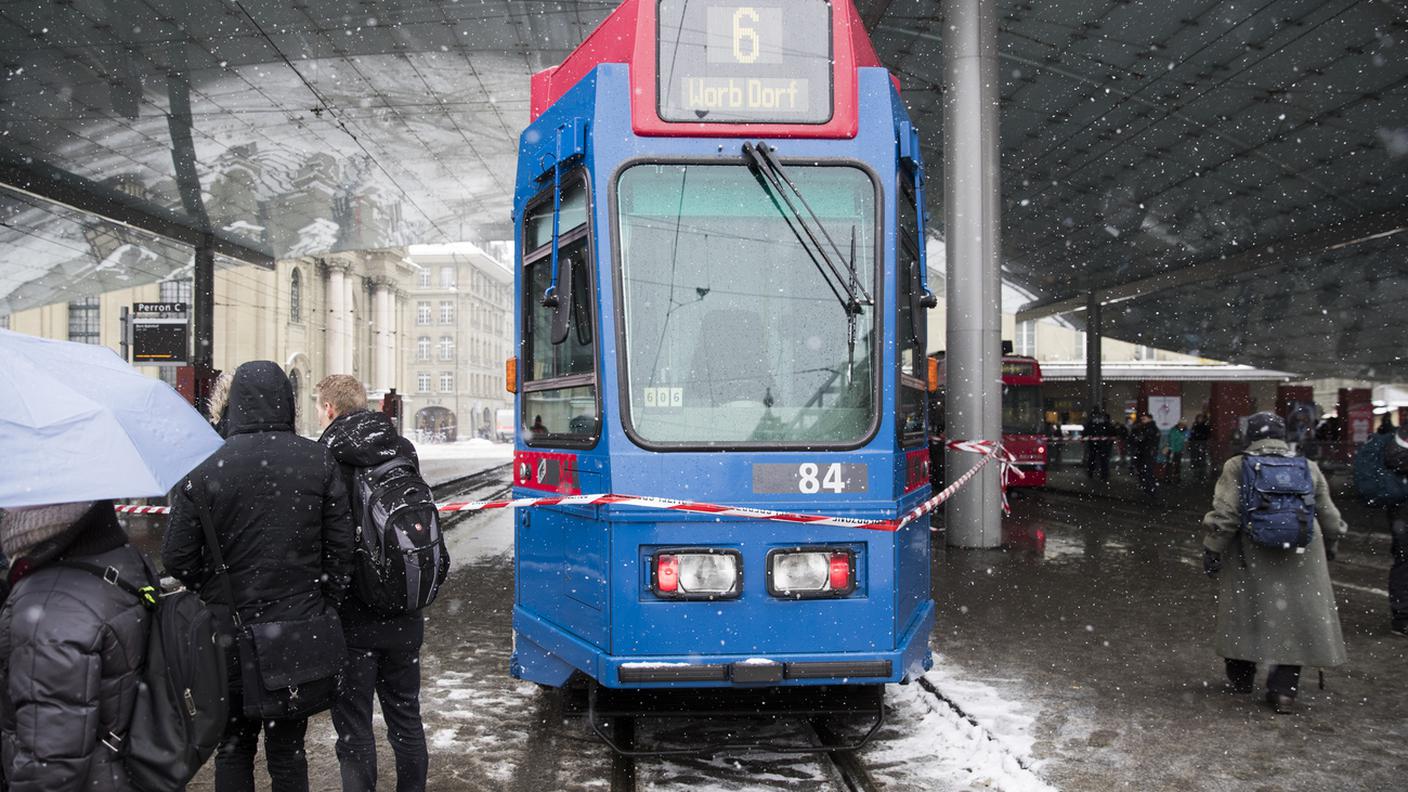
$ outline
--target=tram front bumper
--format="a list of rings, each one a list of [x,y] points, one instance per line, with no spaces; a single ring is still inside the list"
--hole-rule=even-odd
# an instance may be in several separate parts
[[[764,685],[816,685],[897,683],[921,674],[933,665],[928,643],[935,619],[932,601],[927,603],[908,627],[894,651],[874,652],[825,652],[823,648],[805,655],[761,652],[746,655],[704,654],[657,656],[614,656],[545,620],[516,607],[514,617],[516,649],[513,665],[513,676],[552,685],[565,684],[569,665],[607,687],[722,687]]]

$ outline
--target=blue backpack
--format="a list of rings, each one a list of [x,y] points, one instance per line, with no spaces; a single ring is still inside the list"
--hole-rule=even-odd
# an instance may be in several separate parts
[[[1315,516],[1315,492],[1308,461],[1304,458],[1275,455],[1245,455],[1243,459],[1240,492],[1242,529],[1253,544],[1278,549],[1303,549],[1312,539]]]

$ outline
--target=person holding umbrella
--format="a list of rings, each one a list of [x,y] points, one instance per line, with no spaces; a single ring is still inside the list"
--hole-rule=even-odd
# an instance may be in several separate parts
[[[113,498],[160,496],[220,446],[220,438],[167,384],[141,375],[107,348],[41,339],[0,330],[0,545],[12,561],[7,578],[13,589],[0,614],[0,785],[14,791],[67,790],[126,792],[133,788],[123,763],[123,740],[131,725],[147,639],[148,610],[117,583],[148,585],[157,578],[147,557],[131,546],[113,508]],[[70,565],[77,563],[107,569],[111,581]]]

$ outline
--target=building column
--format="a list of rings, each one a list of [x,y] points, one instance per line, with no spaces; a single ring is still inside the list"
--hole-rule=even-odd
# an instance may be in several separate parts
[[[346,312],[346,266],[341,264],[324,262],[328,277],[327,288],[327,324],[325,332],[325,376],[335,374],[348,373],[344,367],[344,349],[346,345],[347,337],[345,326]]]
[[[344,280],[343,314],[342,325],[344,340],[340,368],[340,373],[352,375],[357,371],[355,363],[358,346],[357,342],[360,334],[360,329],[357,325],[355,307],[356,278],[347,276]]]
[[[942,11],[947,27],[944,44],[944,205],[947,255],[947,348],[946,427],[952,439],[999,441],[1001,437],[1001,345],[999,243],[1000,221],[999,77],[997,71],[997,0],[943,0]],[[946,504],[945,525],[949,545],[988,549],[1001,545],[1000,467],[990,463]],[[974,454],[947,450],[945,468],[952,479],[979,461]]]
[[[1104,407],[1104,389],[1102,365],[1102,328],[1101,305],[1096,292],[1092,291],[1088,294],[1086,317],[1086,351],[1087,415]]]
[[[373,283],[373,304],[372,319],[375,342],[373,348],[372,385],[373,389],[385,391],[392,387],[392,311],[391,290],[388,283],[379,280]]]

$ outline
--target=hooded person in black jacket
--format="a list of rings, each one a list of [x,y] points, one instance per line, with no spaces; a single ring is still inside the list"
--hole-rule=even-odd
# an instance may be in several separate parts
[[[336,463],[326,448],[293,432],[295,409],[291,384],[281,368],[271,361],[241,364],[232,379],[226,415],[228,437],[223,447],[192,472],[171,494],[172,512],[161,546],[166,570],[200,595],[217,612],[228,612],[228,603],[204,537],[198,503],[208,507],[242,624],[315,620],[340,605],[348,585],[352,560],[353,534],[346,488]],[[216,757],[216,792],[254,792],[253,764],[261,727],[265,733],[266,759],[275,792],[307,792],[307,763],[303,748],[306,719],[265,721],[244,716],[240,664],[231,646],[231,720]],[[233,634],[235,625],[227,621],[224,628]]]
[[[133,716],[147,642],[148,612],[134,596],[89,571],[63,566],[64,562],[77,562],[111,570],[121,579],[143,587],[156,579],[145,557],[130,545],[109,501],[49,505],[7,510],[0,520],[0,544],[14,561],[8,577],[14,588],[0,615],[0,750],[3,754],[0,787],[15,792],[54,792],[61,790],[92,792],[134,792],[120,752]]]
[[[354,591],[345,599],[340,611],[349,650],[349,661],[333,712],[343,792],[375,792],[377,777],[376,745],[372,721],[373,694],[379,699],[396,761],[397,792],[420,792],[425,789],[429,760],[420,711],[420,650],[424,635],[424,620],[420,611],[393,617],[380,616],[359,599]],[[346,375],[331,375],[317,385],[319,421],[325,430],[319,441],[330,449],[341,468],[347,490],[356,498],[355,477],[358,471],[402,457],[420,468],[413,444],[400,435],[388,416],[367,410],[367,391],[356,378]]]

